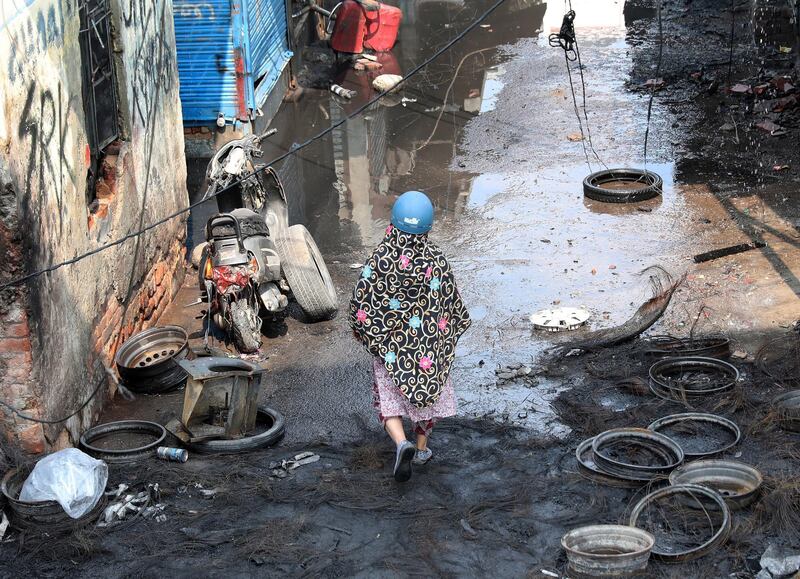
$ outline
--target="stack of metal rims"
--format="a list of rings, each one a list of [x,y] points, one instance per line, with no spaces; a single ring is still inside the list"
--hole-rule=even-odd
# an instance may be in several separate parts
[[[671,357],[658,361],[649,368],[649,386],[652,393],[661,398],[685,403],[692,399],[716,397],[734,388],[739,379],[739,372],[734,366],[727,362],[713,358],[698,356],[687,356],[683,357]]]
[[[576,450],[576,456],[580,472],[586,477],[601,483],[614,486],[635,487],[668,477],[671,471],[678,467],[684,460],[684,452],[678,444],[668,437],[652,430],[637,428],[615,428],[583,441]]]

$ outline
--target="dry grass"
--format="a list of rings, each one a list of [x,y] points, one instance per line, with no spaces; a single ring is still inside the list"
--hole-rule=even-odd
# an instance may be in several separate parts
[[[737,535],[742,534],[749,537],[760,535],[773,536],[781,536],[785,538],[791,538],[792,543],[796,543],[800,538],[800,480],[795,476],[781,477],[766,477],[762,486],[762,496],[752,509],[752,515],[742,522],[737,529]]]
[[[240,539],[236,541],[238,550],[245,556],[251,559],[260,558],[275,560],[298,561],[306,558],[312,553],[309,548],[300,544],[301,535],[308,530],[307,520],[303,514],[292,518],[280,518],[270,519],[260,526],[250,530]]]
[[[384,468],[386,461],[386,451],[387,445],[383,440],[379,443],[367,443],[354,447],[348,460],[348,464],[351,469],[361,471],[365,470],[370,471],[378,471]]]

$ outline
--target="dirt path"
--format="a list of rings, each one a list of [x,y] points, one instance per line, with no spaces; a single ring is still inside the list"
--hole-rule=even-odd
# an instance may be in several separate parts
[[[330,322],[307,326],[293,319],[270,329],[262,354],[269,374],[263,400],[287,416],[287,437],[271,450],[235,457],[192,457],[184,466],[152,461],[137,467],[112,469],[112,483],[160,483],[167,522],[143,520],[108,531],[90,530],[62,540],[32,537],[0,547],[1,576],[162,577],[265,577],[548,576],[567,573],[559,537],[581,524],[621,522],[644,491],[606,487],[580,477],[573,455],[578,443],[610,427],[643,425],[685,408],[619,387],[620,378],[646,378],[649,363],[636,344],[554,361],[543,352],[564,337],[533,334],[526,318],[532,311],[558,304],[585,305],[593,312],[592,329],[622,323],[648,295],[648,284],[637,272],[654,263],[688,277],[652,334],[724,333],[746,358],[734,360],[743,377],[735,395],[706,405],[738,422],[746,438],[726,456],[758,466],[767,480],[761,501],[735,515],[730,542],[701,560],[673,566],[652,562],[648,577],[750,577],[759,571],[758,559],[769,543],[797,547],[800,493],[796,480],[799,436],[773,429],[766,402],[788,385],[778,386],[752,363],[765,340],[786,334],[798,311],[800,263],[798,236],[798,126],[785,114],[786,137],[759,133],[756,100],[736,101],[719,89],[727,80],[727,66],[707,64],[727,58],[729,19],[708,1],[666,8],[665,83],[654,99],[648,166],[665,178],[664,196],[638,206],[609,206],[584,200],[580,182],[588,172],[582,142],[569,139],[578,131],[562,53],[546,44],[546,35],[561,23],[561,6],[519,2],[497,14],[403,93],[408,101],[375,108],[281,167],[295,220],[307,223],[323,249],[345,305],[360,264],[384,228],[394,194],[421,187],[434,197],[440,217],[434,237],[450,257],[475,324],[461,343],[455,372],[461,417],[441,423],[431,443],[437,457],[402,487],[388,477],[392,453],[369,408],[369,359],[351,339],[344,315]],[[587,109],[595,150],[609,166],[641,166],[648,94],[640,88],[654,73],[655,21],[652,9],[623,14],[623,2],[574,1],[587,91]],[[404,68],[420,60],[483,9],[484,2],[419,6],[406,17],[394,65]],[[361,92],[355,102],[343,104],[310,83],[304,100],[281,111],[276,152],[303,140],[368,97],[362,78],[346,70],[337,81]],[[748,81],[762,67],[778,75],[787,65],[753,49],[752,30],[736,27],[732,79]],[[164,423],[182,401],[179,394],[113,403],[104,418],[147,417]],[[163,321],[191,327],[195,344],[201,340],[200,307],[182,308],[197,295],[189,283]],[[766,242],[765,248],[702,264],[693,263],[694,254],[754,240]],[[269,463],[310,449],[322,458],[279,480]],[[497,380],[498,367],[530,363],[533,374],[517,380]],[[735,134],[720,127],[734,118]],[[737,22],[746,23],[744,7],[738,7]]]

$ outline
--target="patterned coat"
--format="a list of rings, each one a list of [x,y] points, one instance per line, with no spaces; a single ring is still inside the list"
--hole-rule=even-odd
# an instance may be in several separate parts
[[[356,336],[366,347],[369,352],[383,361],[394,382],[412,404],[420,408],[428,407],[436,402],[449,375],[458,340],[470,325],[469,315],[460,297],[450,265],[439,249],[428,240],[427,235],[411,235],[390,226],[385,237],[364,267],[355,288],[350,310],[350,322]]]

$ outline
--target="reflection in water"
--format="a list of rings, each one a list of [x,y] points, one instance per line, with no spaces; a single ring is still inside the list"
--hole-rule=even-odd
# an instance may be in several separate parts
[[[591,213],[618,216],[633,215],[639,212],[643,212],[647,213],[655,211],[662,205],[664,198],[672,198],[674,191],[674,182],[675,164],[671,162],[669,163],[648,163],[647,169],[660,175],[663,181],[662,190],[662,194],[650,200],[634,203],[605,203],[594,201],[584,196],[583,204]]]
[[[469,206],[479,206],[483,205],[492,197],[505,189],[504,178],[503,174],[485,173],[474,178],[468,195],[469,201]]]
[[[462,128],[474,116],[492,110],[503,87],[503,61],[509,58],[497,48],[526,36],[535,36],[541,28],[547,6],[538,0],[515,0],[500,8],[487,22],[490,26],[477,29],[406,84],[401,95],[383,99],[321,140],[284,161],[279,168],[290,201],[290,219],[307,223],[320,244],[335,252],[352,246],[372,245],[384,227],[395,197],[408,189],[422,189],[430,195],[441,216],[459,216],[470,202],[470,195],[489,196],[499,191],[486,189],[492,176],[483,176],[473,185],[473,174],[448,170],[457,151]],[[280,131],[266,146],[265,159],[274,156],[351,113],[374,95],[370,83],[379,73],[401,74],[433,53],[485,9],[484,3],[475,1],[457,2],[419,0],[403,4],[404,16],[397,45],[392,52],[378,55],[384,68],[378,72],[358,72],[349,68],[341,69],[334,81],[358,94],[348,102],[326,91],[309,91],[299,103],[285,105],[273,123]]]

